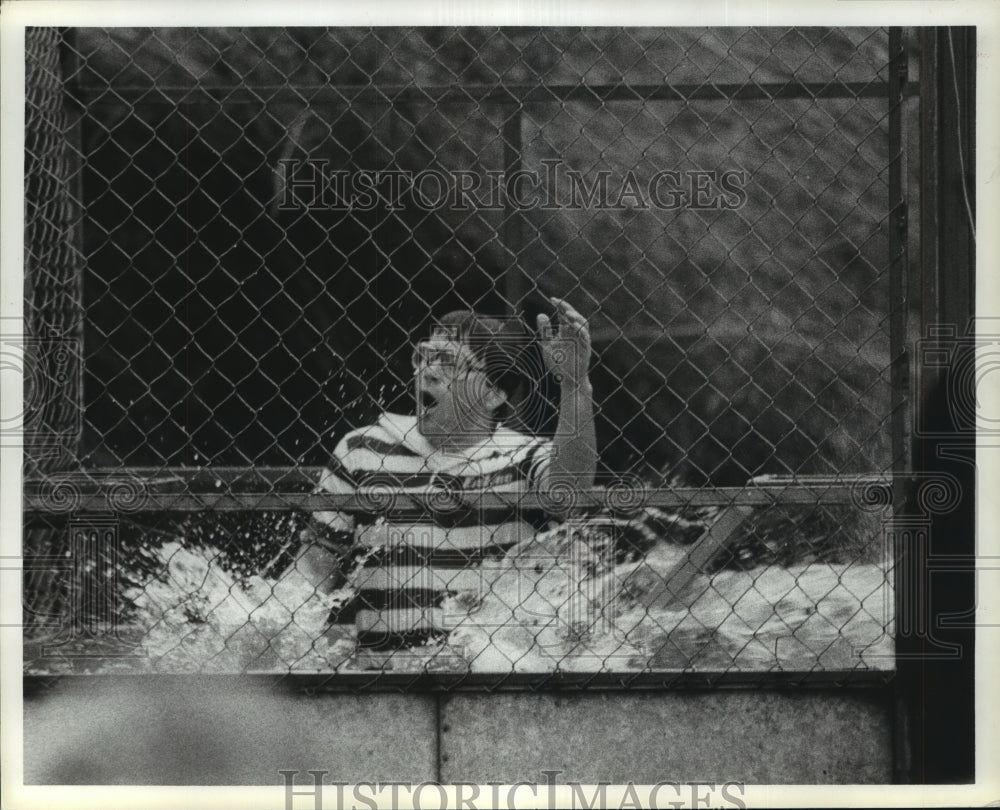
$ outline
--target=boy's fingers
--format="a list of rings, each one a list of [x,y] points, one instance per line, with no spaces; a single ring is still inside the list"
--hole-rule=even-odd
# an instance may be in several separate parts
[[[558,309],[561,316],[571,319],[576,319],[585,320],[583,316],[568,302],[563,299],[552,297],[551,300]]]
[[[545,314],[539,314],[537,317],[537,324],[539,333],[542,339],[547,340],[552,337],[552,328],[550,319]]]

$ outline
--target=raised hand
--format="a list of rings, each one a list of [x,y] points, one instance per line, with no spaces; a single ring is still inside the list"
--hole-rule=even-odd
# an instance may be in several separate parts
[[[537,323],[541,352],[547,368],[564,387],[576,386],[586,380],[589,365],[591,349],[590,331],[586,319],[565,300],[551,297],[551,301],[556,308],[559,320],[558,329],[554,331],[550,318],[542,313],[537,316]]]

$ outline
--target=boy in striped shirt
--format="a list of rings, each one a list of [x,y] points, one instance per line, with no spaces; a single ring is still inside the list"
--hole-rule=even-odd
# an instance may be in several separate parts
[[[591,388],[587,374],[591,340],[586,320],[564,300],[552,298],[558,317],[557,334],[547,316],[539,314],[537,340],[516,322],[496,320],[467,310],[450,313],[437,321],[430,338],[417,344],[413,362],[417,404],[416,416],[383,413],[374,425],[350,432],[339,443],[318,484],[321,490],[346,494],[392,490],[423,495],[444,493],[443,508],[428,509],[419,519],[354,515],[333,511],[314,513],[314,518],[332,530],[333,544],[328,545],[307,529],[304,545],[293,565],[319,590],[328,591],[340,584],[342,562],[350,549],[364,552],[366,562],[349,576],[358,596],[335,616],[335,624],[352,626],[362,649],[398,649],[448,632],[439,606],[446,595],[476,588],[476,567],[484,560],[501,554],[536,531],[512,509],[480,509],[462,504],[461,492],[547,493],[552,486],[592,487],[597,459]],[[537,382],[538,363],[530,359],[539,355],[560,386],[559,414],[553,439],[542,439],[508,426],[526,387]]]

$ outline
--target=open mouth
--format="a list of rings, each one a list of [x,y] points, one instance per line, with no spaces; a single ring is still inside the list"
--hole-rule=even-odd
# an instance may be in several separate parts
[[[436,405],[438,400],[433,394],[425,390],[422,390],[419,395],[419,402],[420,410],[424,412]]]

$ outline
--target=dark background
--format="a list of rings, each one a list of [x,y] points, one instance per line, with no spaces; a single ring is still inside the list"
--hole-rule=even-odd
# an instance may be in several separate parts
[[[888,468],[887,100],[857,95],[857,88],[884,86],[888,34],[870,29],[657,30],[565,29],[292,29],[79,29],[67,54],[82,117],[86,332],[84,461],[89,465],[323,464],[340,434],[370,421],[384,408],[411,412],[409,349],[437,314],[465,305],[500,314],[511,310],[506,273],[520,273],[530,317],[542,295],[564,296],[589,318],[594,335],[594,381],[602,459],[607,468],[735,485],[758,473],[846,473]],[[607,170],[613,190],[631,170],[643,184],[658,170],[746,171],[747,202],[739,211],[658,210],[455,211],[277,209],[279,159],[327,160],[330,170],[543,170],[542,160],[556,159],[590,179]],[[745,87],[758,97],[721,99],[697,90],[710,81]],[[813,82],[795,98],[768,100],[756,89],[794,86]],[[695,94],[691,100],[642,97],[665,83]],[[440,88],[466,88],[439,101]],[[517,92],[532,99],[519,107],[510,101]]]

